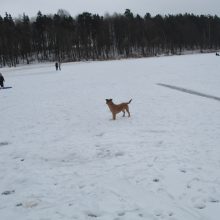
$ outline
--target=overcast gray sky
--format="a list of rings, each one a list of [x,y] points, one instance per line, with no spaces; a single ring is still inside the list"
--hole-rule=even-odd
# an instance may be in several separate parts
[[[24,12],[31,17],[36,15],[39,10],[44,14],[52,14],[56,13],[60,9],[66,9],[73,17],[80,13],[87,11],[93,13],[98,13],[99,15],[103,15],[108,12],[109,14],[113,14],[114,12],[123,13],[127,7],[135,14],[145,15],[147,11],[153,15],[160,14],[170,14],[185,13],[185,12],[197,14],[206,14],[216,15],[220,16],[220,0],[0,0],[0,15],[4,16],[6,12],[10,13],[13,17],[16,17]]]

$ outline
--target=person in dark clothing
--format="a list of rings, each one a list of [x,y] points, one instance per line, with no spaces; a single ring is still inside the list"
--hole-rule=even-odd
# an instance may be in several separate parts
[[[0,72],[0,85],[3,89],[4,87],[4,81],[5,81],[3,76]]]
[[[55,63],[56,71],[58,70],[58,65],[59,67],[58,62]]]

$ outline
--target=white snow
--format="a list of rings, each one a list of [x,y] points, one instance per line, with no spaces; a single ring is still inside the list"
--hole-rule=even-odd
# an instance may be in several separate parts
[[[215,100],[156,85],[162,83],[220,97],[220,59],[213,54],[190,55],[110,61],[70,63],[62,64],[62,71],[55,71],[54,64],[39,64],[1,69],[6,81],[4,85],[14,87],[0,91],[0,220],[67,220],[71,219],[132,220],[144,219],[149,220],[219,220],[220,216],[220,102]],[[131,118],[123,118],[121,113],[114,122],[105,101],[106,98],[112,98],[115,103],[125,102],[133,99],[130,105]]]

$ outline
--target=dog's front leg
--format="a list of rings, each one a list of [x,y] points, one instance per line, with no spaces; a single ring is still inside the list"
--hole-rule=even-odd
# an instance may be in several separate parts
[[[113,115],[113,120],[116,120],[116,114],[115,113],[111,114]]]

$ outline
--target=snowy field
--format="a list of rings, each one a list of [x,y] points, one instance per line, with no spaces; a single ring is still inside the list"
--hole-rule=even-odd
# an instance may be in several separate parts
[[[66,63],[62,65],[62,71],[55,71],[54,64],[42,64],[0,69],[6,80],[5,85],[14,87],[0,91],[0,220],[7,220],[108,220],[220,220],[220,101],[210,98],[158,85],[159,83],[191,90],[211,96],[220,97],[220,58],[212,54],[191,55],[95,62]],[[131,118],[123,117],[121,113],[114,122],[105,102],[105,98],[112,98],[115,103],[126,102],[133,99],[130,105]]]

